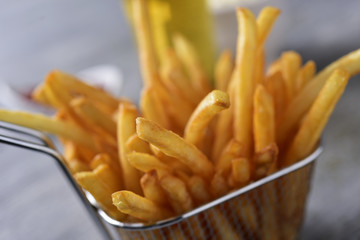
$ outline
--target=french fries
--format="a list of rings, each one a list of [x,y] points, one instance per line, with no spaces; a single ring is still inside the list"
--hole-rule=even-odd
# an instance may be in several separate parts
[[[233,63],[231,52],[225,50],[218,60],[214,73],[215,85],[213,89],[193,47],[182,35],[174,34],[173,41],[174,49],[169,49],[164,56],[165,62],[157,62],[148,15],[147,0],[131,0],[144,86],[140,101],[140,113],[131,101],[116,98],[100,89],[88,85],[71,75],[57,70],[50,72],[44,83],[34,90],[32,99],[57,109],[55,117],[0,109],[0,121],[5,121],[57,135],[63,144],[66,163],[74,177],[82,188],[92,194],[101,208],[119,221],[151,223],[185,213],[212,200],[269,175],[306,157],[317,147],[322,132],[350,77],[360,72],[360,49],[346,55],[316,74],[316,64],[311,60],[303,65],[301,55],[293,51],[286,51],[265,70],[265,42],[280,12],[276,7],[265,7],[256,19],[249,9],[241,8],[237,9],[239,32],[236,55]],[[243,235],[238,233],[238,226],[253,234],[254,238],[273,239],[293,237],[298,225],[298,212],[303,210],[309,185],[291,184],[295,177],[289,177],[288,182],[281,185],[271,182],[247,194],[234,206],[225,204],[221,206],[240,222],[235,223],[216,207],[206,212],[208,218],[202,223],[195,221],[195,216],[189,222],[196,237],[203,238],[208,234],[202,225],[207,223],[221,239],[242,239]],[[180,223],[171,235],[175,238],[190,238],[192,234],[180,232]],[[273,206],[280,203],[284,210]]]

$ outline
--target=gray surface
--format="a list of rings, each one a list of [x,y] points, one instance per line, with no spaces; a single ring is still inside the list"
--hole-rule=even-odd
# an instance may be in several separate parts
[[[141,83],[140,82],[136,56],[130,32],[117,1],[76,0],[55,0],[51,1],[39,0],[20,1],[2,0],[0,11],[0,81],[11,82],[14,87],[32,86],[40,81],[50,69],[57,68],[75,72],[100,64],[112,64],[119,67],[123,72],[125,84],[122,94],[137,99]],[[0,239],[99,239],[100,235],[71,189],[51,160],[41,155],[0,145]],[[359,149],[360,136],[359,132],[360,114],[360,83],[358,78],[352,80],[344,96],[337,107],[324,135],[325,151],[317,165],[312,192],[310,196],[307,214],[302,239],[360,239],[360,174]],[[351,50],[359,48],[360,33],[359,28],[360,16],[358,12],[360,5],[359,1],[321,1],[292,1],[288,6],[288,14],[286,33],[284,40],[284,49],[296,49],[307,59],[314,59],[322,66]]]

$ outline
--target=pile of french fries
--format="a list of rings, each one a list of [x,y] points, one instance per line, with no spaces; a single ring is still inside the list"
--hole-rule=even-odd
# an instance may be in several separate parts
[[[337,102],[345,89],[349,78],[360,71],[360,49],[350,53],[334,62],[317,74],[314,61],[303,63],[300,55],[293,51],[285,52],[266,69],[265,56],[265,42],[281,10],[271,7],[264,7],[256,19],[250,10],[243,8],[237,9],[239,33],[235,60],[230,51],[225,51],[220,55],[214,70],[214,86],[210,83],[211,78],[207,76],[191,43],[177,33],[173,38],[173,48],[168,51],[165,59],[156,59],[145,0],[133,0],[133,14],[139,52],[141,69],[144,85],[140,101],[140,109],[129,100],[116,98],[100,89],[90,86],[73,76],[58,70],[52,71],[33,93],[33,99],[56,109],[57,113],[53,118],[37,114],[0,110],[0,120],[5,121],[57,135],[63,144],[66,163],[77,182],[95,198],[102,209],[115,219],[126,222],[153,222],[181,214],[273,173],[306,157],[317,147],[321,134]]]

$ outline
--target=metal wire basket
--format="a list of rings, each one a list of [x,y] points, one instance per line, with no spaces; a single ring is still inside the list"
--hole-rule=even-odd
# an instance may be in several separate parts
[[[54,158],[72,185],[92,217],[99,227],[105,238],[110,239],[238,239],[295,239],[299,232],[304,215],[307,197],[310,189],[312,174],[315,161],[322,152],[322,147],[318,147],[311,155],[295,164],[228,194],[182,215],[169,219],[149,224],[120,222],[112,218],[99,208],[96,202],[89,193],[82,190],[76,183],[66,167],[62,157],[55,149],[49,139],[42,133],[10,124],[0,123],[0,128],[23,135],[29,136],[37,141],[6,136],[0,134],[0,142],[45,153]]]

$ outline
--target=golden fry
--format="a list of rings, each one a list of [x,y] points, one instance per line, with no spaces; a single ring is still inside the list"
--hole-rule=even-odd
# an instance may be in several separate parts
[[[312,152],[319,140],[322,132],[332,113],[347,84],[350,74],[346,70],[340,69],[336,69],[326,82],[301,125],[299,130],[294,139],[285,157],[284,166],[288,166],[307,156]]]
[[[275,115],[276,119],[278,119],[282,114],[286,107],[287,102],[286,99],[286,88],[282,74],[280,71],[279,71],[267,77],[266,81],[265,82],[266,86],[266,90],[272,95],[274,101]]]
[[[230,103],[228,94],[222,91],[218,90],[214,90],[208,94],[200,103],[191,116],[185,128],[184,137],[186,141],[195,145],[199,147],[204,137],[206,129],[209,123],[214,117],[217,114],[221,111],[229,107]]]
[[[151,121],[147,120],[143,118],[137,118],[136,121],[137,133],[140,138],[158,147],[161,151],[167,155],[178,159],[188,166],[196,173],[206,178],[206,179],[210,179],[214,171],[214,168],[212,164],[203,153],[202,153],[193,145],[187,142],[182,138],[176,134],[163,128],[156,124]]]
[[[123,177],[123,181],[126,189],[133,191],[138,194],[142,193],[141,192],[141,188],[139,183],[140,175],[138,171],[130,164],[127,158],[127,154],[130,152],[126,145],[126,142],[136,131],[135,121],[138,115],[136,107],[126,104],[120,104],[119,109],[117,125],[118,145],[120,165],[122,169]]]
[[[296,86],[296,78],[301,66],[302,62],[301,56],[297,53],[293,51],[287,51],[282,54],[281,57],[282,73],[283,73],[286,90],[287,101],[291,101],[291,99],[295,96]]]
[[[245,156],[249,156],[251,147],[252,137],[252,106],[248,103],[252,101],[254,88],[254,80],[253,82],[255,60],[257,45],[257,40],[256,23],[254,15],[248,9],[239,8],[237,11],[239,30],[239,34],[237,46],[237,51],[236,64],[233,76],[235,83],[236,81],[235,88],[234,115],[234,136],[240,143],[244,144]]]
[[[125,214],[129,214],[131,216],[135,217],[144,221],[150,222],[168,218],[173,214],[166,209],[158,206],[153,202],[148,199],[134,193],[130,191],[122,190],[124,191],[119,191],[112,194],[112,199],[113,203],[119,211]]]
[[[92,135],[86,132],[77,126],[71,123],[54,119],[40,114],[32,114],[24,112],[4,110],[5,109],[0,109],[0,121],[3,121],[34,129],[40,131],[44,131],[62,137],[66,139],[71,140],[85,147],[92,149],[97,149],[97,145]]]
[[[221,173],[215,173],[215,174],[210,184],[210,189],[212,196],[216,198],[220,197],[224,195],[230,191],[230,189],[224,177]]]
[[[231,162],[232,160],[241,156],[244,154],[244,148],[242,144],[233,138],[227,145],[224,149],[220,158],[216,165],[216,173],[223,174],[224,176],[228,174],[230,172],[231,166]]]

